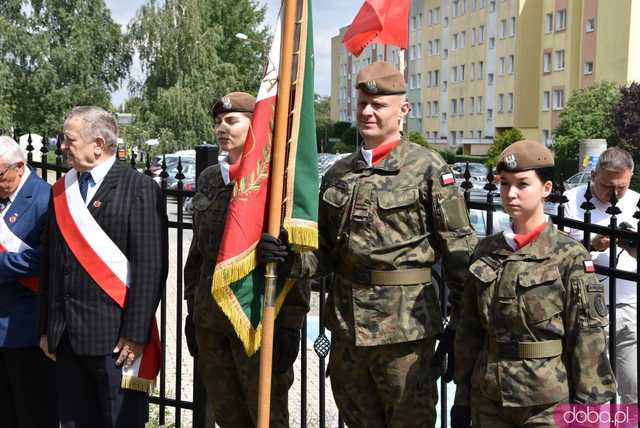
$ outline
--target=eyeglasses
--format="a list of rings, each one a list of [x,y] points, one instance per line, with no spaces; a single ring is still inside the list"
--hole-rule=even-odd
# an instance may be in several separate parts
[[[3,179],[6,173],[11,169],[16,167],[16,165],[14,164],[10,165],[9,165],[5,170],[0,173],[0,179]]]

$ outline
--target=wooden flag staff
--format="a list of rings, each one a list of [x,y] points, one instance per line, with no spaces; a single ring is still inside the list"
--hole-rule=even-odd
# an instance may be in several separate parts
[[[269,196],[268,233],[274,237],[278,237],[281,229],[281,220],[286,149],[288,134],[288,125],[290,113],[290,95],[291,91],[295,25],[296,25],[296,0],[284,0],[284,10],[283,17],[275,124],[274,139],[272,150],[271,176]],[[266,267],[264,305],[262,319],[262,335],[260,353],[260,367],[257,428],[269,428],[270,414],[271,387],[276,288],[277,276],[277,263],[269,263]]]

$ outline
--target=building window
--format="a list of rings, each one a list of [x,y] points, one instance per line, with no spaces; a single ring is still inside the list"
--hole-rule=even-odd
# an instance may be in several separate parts
[[[550,91],[544,91],[543,94],[543,104],[542,109],[543,111],[547,111],[550,110]]]
[[[514,37],[516,32],[516,18],[515,16],[510,18],[510,24],[511,22],[510,31],[510,37]]]
[[[472,96],[470,98],[470,109],[469,113],[472,114],[474,113],[475,105],[475,98],[476,97]]]
[[[567,13],[566,9],[563,9],[556,12],[556,31],[562,31],[566,29],[567,23]]]
[[[543,129],[542,134],[542,140],[546,147],[550,145],[550,131],[547,129]]]
[[[422,118],[422,106],[421,102],[418,102],[416,105],[416,116],[420,118],[421,116]]]
[[[565,67],[565,51],[563,50],[558,50],[556,51],[555,52],[555,70],[563,70]]]
[[[496,2],[495,0],[491,0],[489,3],[489,11],[491,12],[495,12],[496,10]]]
[[[442,87],[443,92],[447,92],[448,87],[448,83],[445,79],[445,81],[443,81],[443,89]]]
[[[437,117],[439,113],[439,103],[438,101],[434,101],[433,104],[433,117]]]
[[[585,62],[584,67],[584,73],[585,75],[589,75],[593,74],[593,62]]]
[[[422,46],[420,42],[417,46],[416,53],[417,60],[418,59],[422,58],[421,57]]]
[[[457,99],[452,99],[451,102],[451,114],[452,116],[457,114]]]
[[[504,94],[499,94],[498,97],[498,106],[497,111],[498,113],[502,113],[504,110]]]
[[[432,85],[432,73],[433,72],[429,71],[427,73],[427,79],[426,84],[427,82],[427,87],[431,87]]]
[[[551,52],[545,52],[543,55],[543,72],[546,73],[550,73],[552,64],[551,65],[552,57]]]
[[[545,33],[547,34],[552,33],[553,29],[553,13],[549,13],[545,15]]]
[[[478,65],[477,79],[482,80],[484,77],[484,62],[479,60]]]
[[[417,76],[417,88],[421,88],[421,85],[422,77],[421,73],[418,73]]]
[[[453,66],[451,69],[451,78],[452,82],[456,82],[457,81],[458,73],[458,68],[457,66]]]
[[[447,121],[447,114],[448,113],[444,112],[442,114],[442,123],[446,123]]]
[[[483,108],[483,98],[482,96],[478,96],[476,100],[477,102],[476,114],[477,113],[481,113]]]
[[[503,75],[505,72],[505,57],[500,57],[499,60],[499,75]]]
[[[458,140],[459,138],[460,142],[463,142],[464,138],[463,133],[463,131],[458,131]]]
[[[487,121],[492,121],[493,119],[493,109],[487,109]]]
[[[459,68],[459,81],[464,81],[465,79],[465,65],[461,65]]]
[[[508,96],[508,111],[509,113],[513,112],[514,106],[514,95],[513,93],[509,93]]]
[[[564,107],[564,90],[562,89],[555,89],[557,90],[553,90],[553,106],[554,110],[562,110]]]
[[[443,55],[445,60],[448,59],[448,50],[446,47],[443,51],[444,55]]]
[[[509,74],[513,74],[514,72],[514,62],[515,58],[514,55],[509,55],[508,60],[507,67],[507,71]]]
[[[434,43],[434,47],[435,55],[439,55],[440,53],[440,39],[435,39]]]
[[[453,17],[457,17],[459,14],[459,5],[460,1],[458,0],[454,0],[452,3],[452,15]]]
[[[434,73],[434,86],[438,86],[440,81],[439,76],[439,70],[435,70]]]
[[[438,7],[434,9],[434,13],[433,17],[434,21],[433,23],[435,24],[439,24],[440,20],[440,7]]]
[[[471,80],[471,81],[475,80],[475,68],[476,64],[472,62],[470,65],[470,75],[469,80]]]
[[[476,44],[476,29],[474,26],[471,31],[471,46],[475,46]]]
[[[429,26],[433,25],[434,21],[433,11],[431,8],[428,12],[427,22],[428,26]]]
[[[595,31],[595,18],[591,18],[586,21],[586,32],[591,32]]]
[[[458,47],[458,35],[459,34],[455,33],[452,35],[451,44],[451,48],[452,50],[456,50]]]
[[[494,81],[494,73],[488,73],[488,85],[491,86],[493,85]]]
[[[461,49],[465,48],[466,40],[466,31],[462,31],[460,34],[459,48]]]
[[[410,108],[409,117],[411,118],[415,118],[416,114],[415,109],[415,104],[413,103],[410,104]]]
[[[461,115],[464,115],[464,98],[460,98],[459,103],[459,110]]]
[[[490,37],[489,40],[489,49],[494,49],[495,47],[495,39],[494,37]]]
[[[482,26],[478,27],[478,44],[480,44],[484,43],[485,33],[485,27],[484,25],[480,25]]]
[[[500,22],[499,33],[499,38],[502,39],[506,37],[507,31],[507,21],[506,19],[502,19]]]
[[[433,45],[433,41],[428,41],[428,55],[431,56],[434,54]]]

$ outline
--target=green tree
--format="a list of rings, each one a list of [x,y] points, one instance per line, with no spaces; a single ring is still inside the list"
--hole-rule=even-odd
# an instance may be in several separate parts
[[[517,128],[512,128],[504,130],[497,133],[491,146],[488,151],[486,165],[491,167],[495,166],[497,159],[504,149],[505,149],[511,144],[517,141],[524,139],[522,132]]]
[[[212,125],[209,110],[213,101],[233,90],[253,92],[259,85],[259,74],[253,69],[259,69],[268,38],[265,32],[258,29],[264,14],[263,8],[258,8],[252,1],[228,0],[212,2],[204,0],[168,0],[164,1],[148,0],[139,10],[129,27],[129,41],[138,52],[145,77],[133,83],[131,89],[141,100],[137,110],[135,123],[130,132],[132,138],[138,141],[157,136],[161,142],[160,148],[165,151],[191,147],[196,144],[213,141]],[[230,28],[237,29],[250,37],[250,42],[244,43],[228,33]],[[227,51],[234,49],[244,52],[239,58]],[[249,6],[253,7],[253,13],[246,12]],[[218,8],[224,8],[224,14]]]
[[[427,148],[431,148],[431,147],[421,133],[417,131],[412,131],[411,133],[410,131],[408,138],[410,142],[414,143]]]
[[[611,120],[611,112],[620,99],[620,92],[615,83],[603,81],[594,84],[586,88],[576,90],[570,97],[566,106],[560,115],[560,123],[554,132],[555,141],[554,148],[555,155],[558,160],[571,159],[577,159],[579,155],[579,142],[585,139],[596,138],[606,139],[610,144],[614,142],[614,132]]]
[[[330,118],[330,98],[321,96],[317,94],[315,96],[315,108],[316,130],[319,152],[325,152],[328,148],[328,138],[332,136],[334,122]]]
[[[10,75],[11,79],[0,84],[0,118],[9,116],[13,126],[47,134],[59,131],[65,116],[71,108],[77,105],[97,105],[107,108],[111,108],[109,92],[116,89],[121,81],[127,74],[131,59],[130,51],[124,41],[119,25],[114,22],[103,0],[1,0],[0,5],[0,76]]]
[[[640,191],[640,83],[636,82],[620,89],[621,95],[619,102],[612,108],[611,121],[615,136],[614,140],[618,143],[618,145],[631,153],[634,158],[636,165],[631,187],[636,191]]]

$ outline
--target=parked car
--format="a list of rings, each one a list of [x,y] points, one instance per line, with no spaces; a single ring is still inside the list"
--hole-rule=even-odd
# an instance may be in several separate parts
[[[188,160],[195,162],[195,150],[184,150],[169,154],[164,155],[166,166],[167,173],[177,167],[178,159],[182,159],[183,163]],[[150,165],[150,171],[158,177],[162,170],[163,155],[157,155],[151,160]]]
[[[591,177],[591,171],[583,171],[575,174],[564,181],[565,189],[567,190],[581,185],[586,184],[590,181]]]

